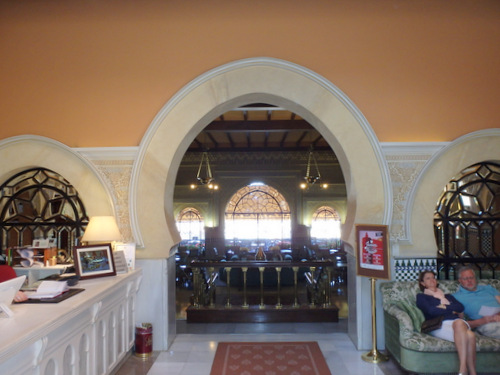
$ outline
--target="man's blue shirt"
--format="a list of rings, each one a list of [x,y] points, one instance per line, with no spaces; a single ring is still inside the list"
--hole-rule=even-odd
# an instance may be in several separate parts
[[[500,307],[500,304],[494,296],[500,295],[499,291],[490,285],[478,285],[476,291],[469,291],[464,288],[460,286],[458,291],[452,295],[463,304],[465,308],[464,312],[470,319],[475,320],[483,317],[478,313],[482,306],[495,307]]]

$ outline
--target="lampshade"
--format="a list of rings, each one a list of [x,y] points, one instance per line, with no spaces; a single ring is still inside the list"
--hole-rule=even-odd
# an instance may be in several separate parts
[[[121,239],[121,236],[114,216],[95,216],[91,217],[84,234],[82,238],[82,242],[104,242],[117,241]]]

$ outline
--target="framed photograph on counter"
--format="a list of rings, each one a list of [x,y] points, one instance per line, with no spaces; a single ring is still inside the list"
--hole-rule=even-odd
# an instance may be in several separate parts
[[[85,279],[108,276],[112,276],[116,275],[116,271],[111,244],[97,244],[99,245],[81,246],[75,247],[74,254],[74,258],[75,272],[81,279]]]

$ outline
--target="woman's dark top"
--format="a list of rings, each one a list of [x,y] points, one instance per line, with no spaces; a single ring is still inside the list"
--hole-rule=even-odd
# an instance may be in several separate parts
[[[442,315],[444,316],[444,320],[454,320],[460,317],[452,312],[460,313],[464,311],[464,306],[450,294],[445,294],[446,299],[451,303],[449,305],[445,305],[446,309],[436,307],[441,304],[440,299],[434,297],[420,292],[417,296],[417,306],[421,309],[424,314],[426,320]]]

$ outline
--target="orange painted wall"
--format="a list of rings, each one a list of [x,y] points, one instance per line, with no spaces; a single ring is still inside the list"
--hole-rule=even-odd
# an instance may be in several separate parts
[[[134,146],[138,144],[154,117],[168,100],[187,83],[208,70],[226,63],[244,58],[264,56],[282,59],[301,65],[325,77],[345,93],[364,114],[381,142],[448,141],[476,130],[500,126],[500,0],[428,0],[310,0],[234,0],[230,1],[108,0],[5,0],[0,3],[0,139],[23,134],[35,134],[50,137],[73,147]]]

